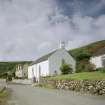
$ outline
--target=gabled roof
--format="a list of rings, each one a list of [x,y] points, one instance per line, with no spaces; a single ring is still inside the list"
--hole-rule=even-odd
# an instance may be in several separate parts
[[[91,56],[93,57],[103,55],[105,54],[105,47],[104,47],[100,49]]]
[[[57,51],[57,50],[54,51],[45,55],[34,61],[29,65],[31,65],[36,64],[42,62],[46,60],[48,60],[49,57]]]

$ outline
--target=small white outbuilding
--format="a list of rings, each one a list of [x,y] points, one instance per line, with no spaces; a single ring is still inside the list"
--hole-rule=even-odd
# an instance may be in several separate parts
[[[93,55],[90,59],[90,63],[94,64],[96,68],[97,70],[97,68],[101,68],[105,66],[105,47],[101,49],[93,54]]]
[[[67,52],[69,51],[66,51],[64,43],[61,43],[60,46],[60,48],[48,54],[41,57],[32,63],[28,68],[28,79],[31,79],[35,77],[36,78],[36,82],[37,80],[38,82],[40,77],[51,76],[56,75],[54,74],[59,75],[61,73],[60,69],[61,63],[62,65],[62,60],[63,60],[72,67],[73,71],[75,71],[76,66],[76,62],[74,58]]]

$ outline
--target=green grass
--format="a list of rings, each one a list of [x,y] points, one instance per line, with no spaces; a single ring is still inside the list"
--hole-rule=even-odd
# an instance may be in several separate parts
[[[7,97],[8,96],[8,92],[6,88],[2,88],[4,89],[0,90],[0,98]]]
[[[53,77],[48,77],[44,79],[55,80],[88,80],[86,79],[91,80],[105,80],[105,73],[103,73],[99,71],[95,72],[87,72],[77,73],[66,75],[61,75]]]
[[[1,90],[0,91],[0,105],[6,105],[7,97],[8,99],[9,94],[8,90],[5,88]]]
[[[44,83],[42,84],[38,84],[34,87],[39,87],[49,89],[55,89],[55,87],[50,84]]]

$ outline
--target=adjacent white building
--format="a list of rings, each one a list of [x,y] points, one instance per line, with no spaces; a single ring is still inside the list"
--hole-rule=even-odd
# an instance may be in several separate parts
[[[23,71],[23,65],[19,64],[16,66],[16,72],[15,73],[16,77],[22,78],[24,76]]]
[[[28,75],[28,65],[31,63],[29,62],[26,63],[22,64],[24,63],[20,64],[22,63],[16,65],[16,67],[15,76],[19,78],[26,78]]]
[[[97,68],[101,68],[105,66],[105,47],[101,49],[95,53],[93,55],[90,59],[90,62],[96,66],[96,70]]]
[[[64,43],[61,43],[60,48],[46,55],[41,57],[32,63],[28,68],[28,78],[31,79],[35,77],[38,82],[41,75],[41,77],[48,76],[52,76],[56,74],[58,75],[62,72],[60,72],[60,67],[62,63],[62,59],[63,60],[72,67],[72,68],[75,72],[76,63],[75,59],[68,53],[64,47],[65,47]]]

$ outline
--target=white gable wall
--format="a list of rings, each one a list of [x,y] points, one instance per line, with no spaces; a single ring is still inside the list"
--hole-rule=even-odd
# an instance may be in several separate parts
[[[33,71],[33,69],[35,65],[31,65],[33,66],[29,66],[28,69],[28,79],[32,79],[34,75],[32,69]]]
[[[48,60],[42,62],[35,64],[34,64],[31,66],[29,66],[28,71],[28,78],[31,79],[34,77],[35,77],[37,81],[39,81],[39,77],[42,76],[48,76],[49,74],[49,69]]]
[[[58,74],[62,73],[60,71],[60,67],[62,63],[63,58],[64,59],[66,63],[71,65],[74,71],[75,71],[76,63],[76,62],[70,54],[64,49],[59,49],[59,50],[54,53],[54,54],[49,57],[49,63],[50,75],[54,75],[56,70],[57,74]]]
[[[15,75],[20,78],[22,78],[24,76],[23,71],[24,70],[19,70],[15,72]]]
[[[91,57],[90,59],[90,63],[94,64],[96,67],[96,68],[100,68],[103,67],[102,62],[102,57],[105,56],[105,55],[100,55],[102,56]]]
[[[38,71],[37,75],[38,73],[38,77],[40,75],[41,76],[45,76],[49,75],[49,64],[48,66],[49,61],[47,60],[42,62],[41,62],[35,65],[38,66],[36,68]],[[40,73],[40,74],[39,75],[39,73]]]

